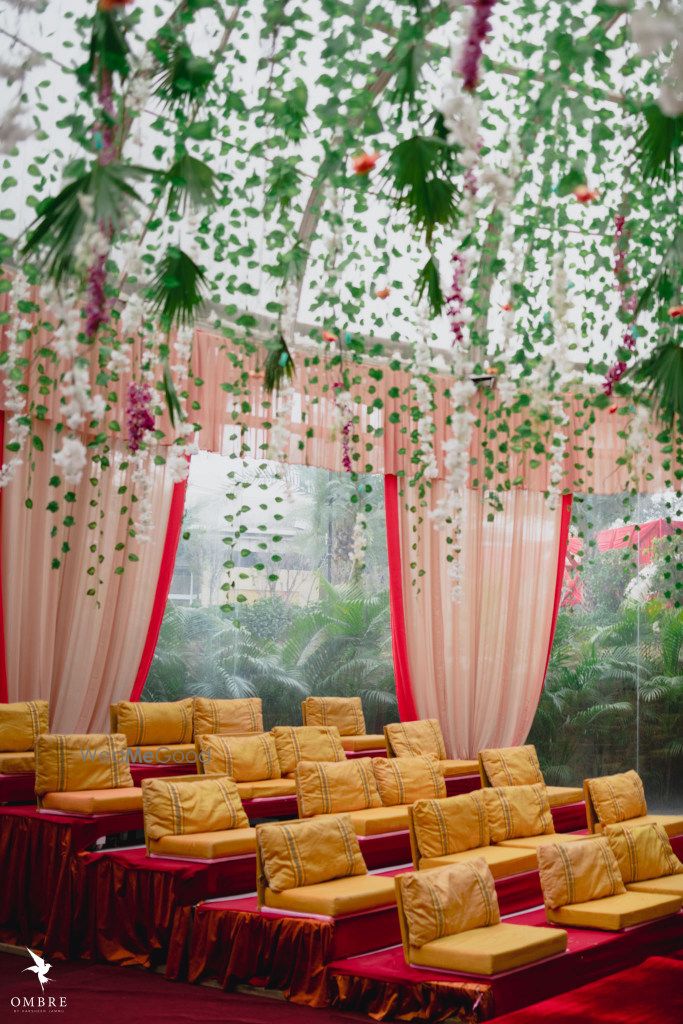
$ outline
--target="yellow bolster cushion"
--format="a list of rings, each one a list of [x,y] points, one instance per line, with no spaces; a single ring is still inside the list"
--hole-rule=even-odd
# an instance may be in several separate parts
[[[480,928],[458,935],[449,936],[418,949],[412,948],[409,953],[410,961],[414,965],[471,974],[490,975],[512,970],[545,958],[565,952],[567,944],[567,933],[560,929],[503,923],[487,928]]]
[[[111,706],[111,715],[112,731],[123,733],[129,746],[161,744],[189,744],[193,738],[193,697],[173,702],[140,702],[121,701]]]
[[[150,840],[149,853],[169,857],[174,857],[198,859],[218,859],[254,853],[255,847],[255,829],[246,828],[180,835],[166,835],[157,840]]]
[[[666,832],[661,825],[655,823],[632,828],[620,825],[606,825],[605,833],[618,864],[622,878],[625,884],[653,879],[683,873],[683,865],[674,852]]]
[[[681,897],[637,892],[626,892],[617,896],[592,900],[585,903],[564,906],[556,909],[546,909],[547,920],[561,925],[615,931],[620,930],[677,913],[681,908]]]
[[[225,734],[263,733],[262,698],[219,699],[196,697],[194,701],[194,737],[206,734]]]
[[[125,737],[120,734],[99,734],[77,735],[43,734],[36,740],[35,759],[35,791],[38,796],[48,792],[57,792],[104,789],[115,789],[132,787],[133,783],[127,758],[127,746]]]
[[[419,800],[413,804],[412,812],[414,829],[420,854],[422,858],[438,857],[489,845],[489,829],[483,797],[480,790],[463,795],[431,800]]]
[[[482,750],[479,755],[487,778],[491,785],[495,787],[503,786],[532,785],[545,782],[540,767],[535,746],[529,745],[516,747]]]
[[[196,739],[197,752],[202,772],[207,775],[224,774],[240,783],[280,779],[281,773],[275,742],[269,734],[257,734],[240,736],[210,735],[198,735]]]
[[[344,761],[346,756],[342,746],[338,729],[334,726],[327,727],[319,726],[305,726],[299,727],[277,726],[270,731],[275,742],[282,775],[294,773],[299,761]]]
[[[300,762],[296,769],[296,787],[299,815],[302,819],[316,815],[361,810],[383,806],[372,769],[372,758],[361,758],[342,762]]]
[[[341,878],[276,893],[267,887],[264,894],[264,902],[266,906],[305,914],[318,914],[335,917],[394,904],[396,898],[393,878],[369,875]]]
[[[541,884],[546,907],[552,909],[624,893],[625,889],[616,859],[608,840],[603,838],[591,838],[571,843],[556,843],[539,847],[537,851]]]
[[[27,751],[23,752],[0,752],[0,774],[16,774],[33,772],[35,768],[35,755],[33,751]]]
[[[624,821],[647,814],[647,806],[642,782],[637,772],[632,770],[623,773],[586,780],[597,819],[603,826]]]
[[[322,819],[313,819],[300,822],[257,825],[256,835],[263,871],[268,886],[274,893],[343,877],[366,874],[367,870],[351,822],[347,816],[340,815]]]
[[[336,726],[341,736],[357,736],[365,734],[366,729],[361,697],[340,698],[336,697],[311,697],[306,698],[302,703],[302,716],[304,725]]]
[[[49,729],[48,717],[49,709],[48,702],[43,700],[0,704],[0,752],[25,752],[34,750],[37,737],[42,734],[47,733]]]
[[[181,835],[246,828],[249,824],[234,782],[227,777],[209,776],[196,776],[191,779],[183,780],[168,778],[147,779],[142,781],[143,807],[145,833],[148,839],[159,839],[166,835]]]
[[[493,877],[483,858],[474,858],[462,863],[396,876],[395,883],[400,893],[410,946],[419,948],[431,941],[479,927],[486,927],[500,923],[500,914]]]
[[[446,796],[446,788],[443,775],[435,758],[431,756],[414,757],[378,758],[371,759],[374,773],[382,804],[388,806],[399,804],[411,804],[417,800],[426,799],[442,798]]]
[[[490,841],[496,843],[505,840],[554,833],[554,827],[545,784],[536,785],[489,788],[482,789],[490,832]]]
[[[440,725],[437,719],[429,719],[402,723],[395,723],[385,726],[385,734],[395,757],[414,756],[431,754],[439,760],[447,759],[447,755]]]

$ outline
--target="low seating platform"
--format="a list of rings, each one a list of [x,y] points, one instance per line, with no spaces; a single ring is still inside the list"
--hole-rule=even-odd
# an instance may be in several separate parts
[[[8,774],[0,773],[0,804],[23,804],[33,802],[35,798],[35,771]]]
[[[254,887],[255,855],[251,853],[214,860],[192,860],[150,856],[142,846],[125,850],[82,853],[77,859],[74,869],[73,919],[68,934],[52,935],[50,953],[129,966],[156,967],[165,963],[167,976],[177,978],[183,974],[194,905],[206,900],[247,892]]]
[[[263,819],[276,819],[283,820],[297,817],[297,805],[296,794],[281,796],[271,796],[242,799],[242,804],[248,817],[251,822]]]
[[[195,982],[213,981],[228,989],[242,983],[281,989],[290,1000],[315,1005],[325,1005],[324,966],[330,961],[349,957],[355,963],[366,950],[380,950],[400,941],[400,927],[396,905],[332,917],[329,913],[305,913],[291,909],[285,910],[267,906],[260,909],[255,896],[206,902],[196,908],[188,956],[188,980]],[[538,872],[532,871],[495,881],[500,911],[510,914],[537,904],[542,900]],[[365,877],[370,879],[387,878],[387,893],[391,892],[394,876],[410,869],[400,868]],[[384,952],[367,954],[382,957]],[[477,987],[475,995],[485,991]]]
[[[71,869],[74,856],[95,844],[98,840],[140,831],[142,827],[142,811],[92,815],[68,815],[36,810],[35,804],[0,808],[0,892],[0,941],[44,949],[52,930],[68,928],[71,918],[70,896],[72,879]]]
[[[143,781],[152,778],[170,778],[182,775],[190,774],[196,771],[196,766],[184,763],[180,764],[171,763],[167,764],[148,764],[131,762],[129,766],[133,784],[137,787],[141,787]]]
[[[445,776],[446,792],[447,796],[453,796],[465,794],[481,788],[481,781],[479,775],[470,772],[460,775],[455,775]]]
[[[472,1011],[476,1003],[479,1020],[486,1020],[553,996],[642,961],[647,957],[679,948],[683,939],[683,912],[671,917],[618,932],[569,928],[567,953],[482,980],[473,976],[406,965],[402,946],[333,961],[327,967],[330,1004],[343,1011],[369,1013],[379,1020],[388,1019],[399,1005],[406,1020],[409,1013],[424,1015],[428,1007],[438,1020],[438,1010],[451,1008],[454,1016],[461,1007]],[[507,918],[505,923],[547,928],[544,910],[532,910]]]
[[[587,831],[586,807],[584,800],[558,806],[551,806],[551,812],[556,833],[562,833],[580,831]]]
[[[327,1005],[325,965],[332,960],[352,956],[356,953],[392,945],[400,940],[399,923],[395,905],[335,917],[303,915],[266,908],[259,909],[256,896],[201,904],[196,908],[188,958],[188,980],[192,982],[216,982],[226,990],[241,984],[280,989],[289,1000],[316,1006]]]

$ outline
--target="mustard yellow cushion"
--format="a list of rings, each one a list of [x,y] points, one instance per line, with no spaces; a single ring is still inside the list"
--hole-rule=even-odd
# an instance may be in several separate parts
[[[63,792],[51,792],[45,793],[41,801],[42,809],[48,811],[58,811],[69,814],[99,814],[142,810],[142,793],[138,787],[127,787],[92,790],[86,790]]]
[[[439,760],[446,760],[447,754],[440,725],[436,718],[411,722],[393,723],[385,726],[385,734],[389,748],[396,757],[417,756],[431,754]]]
[[[385,738],[383,734],[367,734],[356,736],[341,736],[341,741],[343,749],[350,752],[360,752],[372,750],[386,750]]]
[[[419,800],[413,804],[412,811],[413,827],[421,857],[431,858],[489,845],[489,831],[484,802],[481,790],[464,795],[430,800]]]
[[[626,887],[628,891],[657,894],[660,895],[671,895],[683,898],[683,874],[671,875],[639,882],[630,883]]]
[[[544,783],[535,785],[502,787],[482,790],[489,826],[491,843],[522,837],[554,833],[553,821]]]
[[[203,774],[226,774],[238,783],[279,779],[281,774],[277,751],[273,738],[268,734],[238,736],[222,735],[200,735],[196,737],[197,755]]]
[[[34,771],[35,765],[35,755],[33,751],[28,752],[0,753],[0,774],[13,774],[30,772]]]
[[[0,704],[0,752],[24,752],[34,750],[36,738],[40,735],[49,731],[49,724],[48,719],[49,709],[48,702],[43,700]]]
[[[576,904],[625,893],[617,862],[609,842],[602,838],[589,838],[580,842],[550,845],[539,848],[537,852],[541,884],[546,907],[553,909],[570,904]]]
[[[262,698],[219,699],[196,697],[194,701],[194,737],[209,734],[240,734],[263,733]]]
[[[255,849],[255,829],[248,827],[234,829],[177,835],[165,835],[156,840],[149,840],[149,854],[160,856],[199,859],[214,859],[230,857],[253,853]]]
[[[38,796],[51,792],[122,788],[132,787],[133,783],[127,759],[127,747],[124,735],[99,734],[77,735],[43,734],[36,739],[35,758],[35,791]]]
[[[443,759],[439,761],[439,767],[444,777],[448,778],[478,773],[478,762],[475,760],[469,760]]]
[[[677,913],[681,909],[682,901],[680,897],[634,892],[626,892],[622,894],[572,905],[568,905],[555,909],[546,908],[547,920],[565,926],[583,927],[614,931],[620,930]]]
[[[249,824],[234,782],[227,777],[211,776],[198,776],[187,780],[160,778],[143,780],[142,786],[145,834],[148,839],[159,839],[165,835],[181,835],[244,828]]]
[[[397,804],[410,804],[419,799],[441,798],[446,796],[445,782],[436,760],[430,756],[418,757],[376,758],[371,759],[377,785],[382,803],[386,806]]]
[[[616,823],[647,814],[647,808],[642,781],[637,773],[632,770],[625,773],[586,780],[595,812],[599,822],[603,825]]]
[[[129,746],[165,744],[187,744],[193,740],[193,714],[194,698],[188,698],[183,700],[172,702],[140,702],[121,701],[112,705],[110,713],[113,732],[123,733]]]
[[[587,836],[567,833],[550,833],[539,835],[515,838],[508,840],[504,840],[498,845],[511,849],[530,849],[537,850],[538,848],[556,843],[564,843],[580,841],[584,841]]]
[[[409,810],[408,806],[395,805],[390,807],[379,807],[349,812],[347,816],[351,822],[356,835],[361,836],[377,835],[391,832],[408,830],[409,824]]]
[[[491,785],[495,787],[503,786],[532,785],[545,782],[540,767],[536,750],[533,744],[515,747],[499,748],[482,750],[479,755],[487,778]]]
[[[269,797],[292,796],[296,796],[296,785],[294,779],[287,779],[280,778],[269,780],[260,780],[248,783],[236,783],[239,796],[242,800],[264,798]]]
[[[341,736],[360,736],[365,734],[366,730],[361,698],[356,696],[346,698],[309,696],[302,703],[302,715],[304,725],[336,726]]]
[[[637,827],[648,824],[660,824],[665,830],[668,836],[673,837],[678,836],[683,834],[683,816],[679,815],[657,814],[648,814],[629,819],[622,823],[627,827]],[[595,830],[597,834],[603,832],[603,826],[598,822]]]
[[[673,851],[667,834],[661,825],[655,824],[636,827],[625,827],[621,825],[610,825],[606,827],[605,834],[615,856],[624,883],[640,882],[655,878],[683,873],[683,865]]]
[[[456,864],[477,857],[484,858],[495,880],[516,874],[534,870],[538,867],[535,850],[523,849],[515,850],[500,846],[486,846],[438,857],[420,859],[420,870]]]
[[[381,800],[377,787],[370,757],[338,762],[315,762],[301,761],[296,767],[296,786],[299,816],[304,819],[314,815],[361,810],[381,806]]]
[[[483,858],[473,858],[464,862],[434,869],[397,875],[394,880],[400,896],[404,914],[409,946],[418,948],[435,939],[480,927],[488,927],[501,921],[493,877]]]
[[[275,742],[282,775],[285,775],[295,772],[297,764],[301,761],[345,761],[346,757],[341,742],[338,729],[334,726],[329,727],[315,726],[292,727],[286,726],[277,726],[270,731]]]
[[[560,929],[502,923],[448,936],[409,951],[409,960],[413,965],[487,976],[511,970],[565,952],[567,944],[567,933]]]
[[[395,903],[395,892],[393,878],[367,874],[359,876],[340,878],[320,883],[290,889],[277,893],[268,888],[264,892],[264,904],[269,907],[301,913],[318,914],[335,917],[384,906],[389,906]]]
[[[570,787],[548,786],[546,787],[550,808],[564,806],[575,803],[583,802],[584,798],[584,794],[582,789],[578,787]]]
[[[355,834],[348,816],[338,815],[294,823],[262,824],[257,826],[256,833],[263,872],[268,888],[275,893],[353,875],[362,875],[368,872]]]

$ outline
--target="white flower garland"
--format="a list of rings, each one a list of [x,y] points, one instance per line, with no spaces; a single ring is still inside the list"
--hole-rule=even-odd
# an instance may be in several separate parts
[[[362,568],[365,563],[365,554],[368,544],[368,526],[367,517],[360,507],[355,517],[352,539],[352,545],[350,555],[350,561],[355,565]]]

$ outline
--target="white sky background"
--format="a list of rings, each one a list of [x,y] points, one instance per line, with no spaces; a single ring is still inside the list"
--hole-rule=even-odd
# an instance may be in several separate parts
[[[27,111],[34,111],[38,126],[48,135],[46,139],[31,139],[20,144],[19,156],[4,159],[2,177],[10,173],[19,180],[19,187],[7,194],[17,219],[2,226],[12,235],[20,235],[32,218],[32,211],[24,204],[35,180],[29,169],[35,157],[50,153],[51,193],[61,186],[61,167],[81,151],[55,123],[74,108],[78,94],[74,79],[49,61],[29,72],[26,82]],[[350,326],[369,335],[378,316],[386,323],[377,333],[386,339],[395,333],[403,342],[416,340],[414,294],[415,269],[425,262],[424,246],[414,243],[411,230],[391,227],[392,236],[402,255],[392,260],[390,280],[405,282],[402,289],[393,288],[389,301],[374,300],[372,285],[361,322]],[[73,46],[75,17],[90,11],[93,0],[48,0],[44,14],[20,13],[0,0],[0,27],[21,37],[42,52],[50,53],[66,65],[79,65],[85,56]],[[587,298],[581,294],[580,257],[572,247],[572,237],[594,232],[596,243],[607,256],[604,289],[612,290],[608,263],[612,239],[601,236],[607,210],[598,203],[586,208],[577,203],[570,208],[573,224],[566,233],[567,265],[571,277],[577,279],[575,321],[578,326]],[[218,294],[223,301],[235,301],[252,312],[262,312],[267,302],[275,296],[274,283],[266,274],[239,268],[239,278],[260,289],[257,297],[228,296],[224,287]],[[365,217],[365,234],[354,239],[355,246],[366,251],[362,272],[366,281],[374,281],[373,238],[389,205],[378,195]],[[259,18],[247,19],[248,36],[239,45],[248,62],[236,68],[242,87],[254,89],[259,77],[256,66],[264,45],[256,36]],[[146,165],[153,163],[152,148],[160,139],[150,129],[151,117],[143,116],[125,153],[134,161]],[[201,12],[191,31],[193,47],[200,53],[212,47],[222,31],[211,11]],[[514,111],[505,93],[510,80],[489,74],[484,82],[497,93],[495,102],[485,107],[485,112],[497,110],[503,118],[493,130],[499,132],[506,117],[514,122]],[[307,55],[307,64],[292,68],[292,77],[301,76],[309,87],[311,109],[315,104],[314,79],[318,72],[316,42],[314,38]],[[314,245],[298,320],[306,324],[317,319],[308,309],[312,294],[309,282],[316,280],[316,260],[321,248]],[[593,355],[610,355],[615,351],[623,328],[616,320],[605,342],[596,334]],[[153,8],[142,4],[141,35],[147,37],[158,23],[166,18],[173,6],[165,0],[160,5],[163,19],[154,18]],[[494,13],[494,33],[486,48],[489,56],[506,58],[505,29]],[[0,58],[18,64],[27,49],[0,35]],[[489,325],[495,339],[500,318],[500,305],[508,300],[500,288],[494,288]],[[300,146],[302,168],[314,167],[319,148],[315,139],[307,138]],[[251,169],[239,170],[240,152],[233,151],[217,161],[244,179]],[[233,141],[246,148],[257,140],[257,130],[248,121]],[[428,70],[435,101],[450,64],[444,59],[437,73]],[[239,231],[260,240],[264,228],[261,220],[243,220]],[[435,346],[445,349],[450,343],[445,319],[435,325]],[[448,259],[452,247],[446,238],[438,250],[445,276],[448,272]],[[1,82],[0,101],[4,107],[12,102],[17,90]],[[552,19],[552,5],[539,2],[539,21]],[[174,226],[170,240],[182,238],[182,227]],[[207,254],[201,255],[211,274],[216,268]],[[449,42],[444,28],[437,33],[440,44]],[[448,27],[452,35],[460,25],[456,16]],[[380,188],[379,173],[373,174],[373,192]],[[254,205],[260,206],[263,195],[254,194]],[[542,300],[544,285],[541,280],[538,295]],[[315,11],[315,3],[307,3],[307,10]],[[591,281],[591,288],[600,287],[602,282]],[[196,151],[207,153],[205,142]],[[382,287],[387,280],[376,280],[376,285]]]

